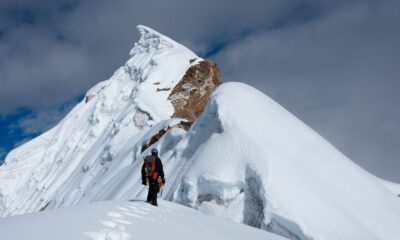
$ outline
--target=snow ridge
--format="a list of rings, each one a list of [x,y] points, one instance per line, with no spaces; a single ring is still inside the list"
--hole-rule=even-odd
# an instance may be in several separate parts
[[[133,47],[129,55],[133,56],[137,54],[139,52],[148,52],[153,50],[157,50],[165,48],[172,48],[178,46],[182,46],[170,38],[169,38],[152,29],[142,25],[138,25],[137,28],[140,34],[140,38],[136,44],[135,42],[134,49]]]
[[[275,102],[254,88],[241,83],[227,83],[221,85],[214,93],[202,116],[197,120],[183,140],[187,146],[181,155],[185,161],[190,161],[190,168],[185,174],[174,196],[174,200],[209,214],[234,221],[241,222],[294,239],[306,240],[315,239],[368,239],[391,240],[400,236],[400,202],[398,198],[379,183],[374,176],[362,169],[351,161],[311,129]]]
[[[296,240],[370,239],[391,240],[400,236],[400,204],[397,185],[381,182],[352,162],[311,129],[271,99],[252,87],[239,83],[222,84],[213,94],[207,106],[188,131],[179,127],[180,119],[170,119],[174,114],[174,108],[169,99],[172,91],[191,68],[195,76],[202,60],[191,51],[167,37],[147,27],[137,26],[141,36],[131,51],[130,59],[108,80],[101,82],[88,91],[85,97],[57,126],[35,139],[12,151],[6,158],[6,165],[0,166],[0,217],[109,200],[145,199],[146,188],[141,185],[140,172],[143,157],[154,147],[159,150],[167,178],[163,198],[180,203],[221,218],[243,223]],[[91,238],[105,238],[115,223],[107,221],[103,230],[87,232]],[[160,132],[164,134],[151,147],[146,149],[154,136]],[[111,218],[118,219],[114,211]],[[125,233],[120,238],[128,238]]]
[[[30,239],[51,240],[125,240],[140,239],[155,240],[164,239],[185,240],[189,238],[193,240],[215,239],[222,240],[242,240],[244,236],[253,240],[285,240],[285,239],[270,233],[243,225],[214,218],[178,204],[160,201],[160,207],[153,207],[142,201],[113,201],[101,202],[44,212],[39,214],[32,214],[4,219],[0,219],[0,229],[3,239],[12,240]]]
[[[123,181],[119,178],[121,170],[131,167],[131,163],[141,159],[141,146],[146,139],[148,131],[164,120],[170,119],[174,112],[174,108],[168,99],[171,90],[161,91],[157,89],[172,89],[180,80],[188,69],[194,64],[189,60],[198,57],[190,50],[148,27],[138,26],[141,37],[131,51],[130,59],[107,80],[99,83],[88,91],[84,99],[54,128],[33,140],[10,152],[6,158],[6,164],[0,168],[0,217],[59,207],[75,205],[79,203],[106,198],[120,198],[122,193],[131,187],[132,179],[128,179],[122,184],[106,191],[100,186],[107,185],[107,180]],[[183,133],[175,131],[178,135],[170,136],[171,142]],[[134,187],[130,194],[139,194]],[[135,175],[134,182],[138,181],[139,177]]]

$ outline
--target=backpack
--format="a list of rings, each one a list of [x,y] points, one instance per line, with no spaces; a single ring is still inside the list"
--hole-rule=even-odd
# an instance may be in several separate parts
[[[145,171],[147,177],[151,177],[155,180],[156,178],[157,180],[158,174],[155,170],[156,161],[156,157],[151,155],[146,157],[145,157],[144,161],[144,165]]]

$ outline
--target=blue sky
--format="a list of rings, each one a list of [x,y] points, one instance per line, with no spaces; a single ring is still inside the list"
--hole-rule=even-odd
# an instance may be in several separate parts
[[[12,115],[7,115],[0,119],[0,134],[1,136],[0,141],[0,145],[6,150],[12,149],[18,143],[23,139],[26,137],[29,138],[34,137],[36,136],[26,136],[21,128],[13,128],[12,125],[17,122],[27,117],[32,114],[32,110],[24,109],[26,110],[21,110],[17,113]]]
[[[0,118],[0,163],[4,160],[7,152],[34,138],[52,127],[71,110],[73,106],[83,99],[83,95],[78,96],[78,97],[59,106],[47,109],[48,110],[35,111],[34,109],[26,108],[21,108],[12,114],[2,115]]]
[[[29,114],[27,113],[22,113],[18,114],[5,116],[2,118],[0,118],[0,147],[1,145],[0,152],[0,161],[1,163],[4,159],[7,152],[11,149],[22,139],[24,139],[23,133],[22,129],[19,129],[11,130],[10,127],[11,124],[18,121],[19,119],[23,119],[25,115]],[[30,136],[33,137],[35,136]]]
[[[239,81],[247,83],[269,95],[309,125],[359,165],[382,178],[400,182],[400,162],[397,158],[400,154],[400,111],[397,105],[400,101],[400,69],[400,30],[398,26],[400,19],[400,2],[392,0],[377,1],[363,0],[298,0],[242,1],[238,0],[202,1],[173,0],[165,1],[100,0],[96,1],[66,0],[3,0],[0,4],[0,148],[0,158],[17,144],[32,138],[53,126],[68,112],[90,87],[110,77],[128,58],[129,51],[139,36],[134,27],[139,24],[149,26],[187,46],[201,56],[212,58],[220,67],[223,81]]]

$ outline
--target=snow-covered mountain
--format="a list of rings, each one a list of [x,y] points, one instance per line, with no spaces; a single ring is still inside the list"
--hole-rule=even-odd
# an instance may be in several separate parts
[[[210,217],[197,211],[175,204],[167,202],[161,202],[160,207],[157,208],[140,201],[109,201],[107,202],[99,202],[81,206],[37,213],[0,219],[0,230],[2,239],[13,240],[31,239],[50,240],[118,240],[141,239],[155,240],[166,239],[184,240],[188,239],[197,240],[213,239],[242,240],[244,236],[256,240],[284,240],[284,238],[256,229],[243,225]]]
[[[187,146],[180,157],[189,161],[191,166],[183,178],[179,188],[174,194],[177,201],[210,214],[255,226],[294,239],[397,239],[400,233],[400,200],[383,186],[375,177],[359,167],[347,158],[312,130],[272,100],[257,90],[246,85],[238,83],[227,83],[217,89],[202,116],[197,120],[183,140]]]
[[[220,84],[218,68],[211,62],[200,58],[186,48],[167,37],[147,27],[139,26],[141,38],[131,51],[131,58],[108,80],[100,83],[88,91],[85,98],[52,130],[14,150],[7,156],[5,165],[0,168],[0,212],[2,216],[8,216],[109,200],[143,199],[147,191],[140,182],[140,169],[143,157],[154,147],[158,149],[164,164],[167,180],[162,197],[218,217],[251,225],[293,239],[397,239],[400,234],[400,200],[396,197],[397,187],[384,183],[356,165],[311,129],[275,102],[254,88],[241,83],[226,83],[214,90]]]
[[[171,142],[163,148],[162,152],[168,151],[186,132],[180,128],[181,119],[171,119],[171,116],[192,120],[199,115],[207,101],[193,101],[193,97],[206,99],[219,83],[219,77],[215,65],[198,57],[190,50],[153,30],[143,26],[138,26],[141,36],[130,53],[131,58],[108,80],[98,84],[88,91],[84,99],[54,128],[35,139],[12,151],[6,158],[6,164],[0,168],[0,215],[5,216],[30,212],[46,208],[75,205],[81,202],[108,199],[127,199],[141,194],[144,189],[135,184],[139,178],[136,169],[141,163],[143,147],[152,141],[152,137],[162,130],[171,128],[166,137]],[[129,170],[132,162],[134,168]],[[197,88],[198,82],[203,83]]]

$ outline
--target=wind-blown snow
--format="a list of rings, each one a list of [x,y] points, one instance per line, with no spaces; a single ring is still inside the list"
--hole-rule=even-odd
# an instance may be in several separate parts
[[[257,90],[241,83],[227,83],[217,89],[201,118],[197,120],[185,139],[187,147],[180,156],[191,164],[175,194],[175,200],[209,214],[259,227],[295,239],[397,239],[400,235],[400,201],[371,175],[356,165],[308,127],[272,100]]]
[[[173,113],[174,109],[168,98],[173,88],[180,80],[188,68],[201,60],[191,51],[167,37],[149,28],[142,26],[138,26],[141,36],[131,51],[130,58],[125,65],[119,68],[109,80],[99,83],[87,92],[85,100],[79,103],[58,125],[46,133],[14,150],[6,158],[6,164],[0,168],[0,215],[5,216],[36,211],[44,207],[51,208],[62,206],[69,206],[88,201],[113,197],[121,198],[120,190],[134,187],[123,185],[117,187],[108,181],[114,177],[118,180],[121,176],[126,177],[130,176],[127,168],[120,174],[120,170],[136,161],[141,162],[141,144],[150,139],[145,139],[152,127],[159,128],[168,123],[162,120],[169,119]],[[183,133],[175,130],[168,135],[173,139]],[[104,194],[104,185],[113,185],[113,189]],[[139,178],[135,172],[129,182],[136,182]],[[190,63],[193,58],[200,60]],[[171,90],[158,91],[158,88]]]
[[[159,150],[164,166],[167,182],[161,195],[164,199],[178,202],[206,213],[266,230],[293,239],[352,239],[377,239],[382,240],[397,239],[400,233],[400,202],[397,196],[397,185],[383,182],[357,166],[311,129],[272,100],[257,90],[241,83],[222,84],[213,95],[204,112],[187,132],[177,126],[183,119],[171,119],[174,109],[167,97],[185,73],[188,68],[201,61],[194,53],[167,37],[147,27],[139,26],[141,38],[131,51],[131,58],[108,80],[98,84],[88,91],[85,98],[53,129],[12,151],[6,158],[7,164],[0,167],[0,216],[7,216],[90,203],[86,207],[62,210],[28,217],[13,217],[1,221],[0,230],[12,236],[12,230],[1,230],[2,224],[15,224],[39,226],[34,222],[42,220],[57,229],[61,226],[52,225],[56,217],[62,219],[62,223],[78,221],[80,211],[88,213],[87,220],[92,221],[113,206],[103,203],[92,203],[107,200],[144,199],[147,189],[141,185],[140,172],[143,157],[149,153],[150,148],[142,152],[142,146],[149,143],[153,136],[162,130],[169,129],[153,146]],[[105,220],[90,229],[80,228],[71,235],[89,231],[85,236],[90,238],[107,239],[103,230],[95,231],[102,225],[106,229],[118,228],[116,221]],[[111,239],[125,239],[127,235],[117,233]],[[111,218],[118,218],[120,212],[113,212]],[[203,230],[214,224],[211,219],[206,225]],[[39,234],[31,227],[27,233]],[[25,233],[13,230],[16,235]],[[98,210],[100,215],[91,215]],[[178,228],[187,225],[172,225]],[[61,235],[70,236],[66,231]],[[134,218],[138,213],[130,213]],[[127,219],[118,219],[122,223]]]
[[[284,238],[262,231],[242,225],[210,217],[188,208],[173,203],[161,202],[160,208],[138,201],[131,202],[115,201],[113,202],[99,202],[72,208],[68,208],[0,219],[0,230],[2,239],[13,240],[31,239],[44,240],[120,240],[140,239],[155,240],[165,239],[184,240],[188,239],[195,240],[221,239],[232,240],[242,240],[243,236],[256,240],[284,240]]]

